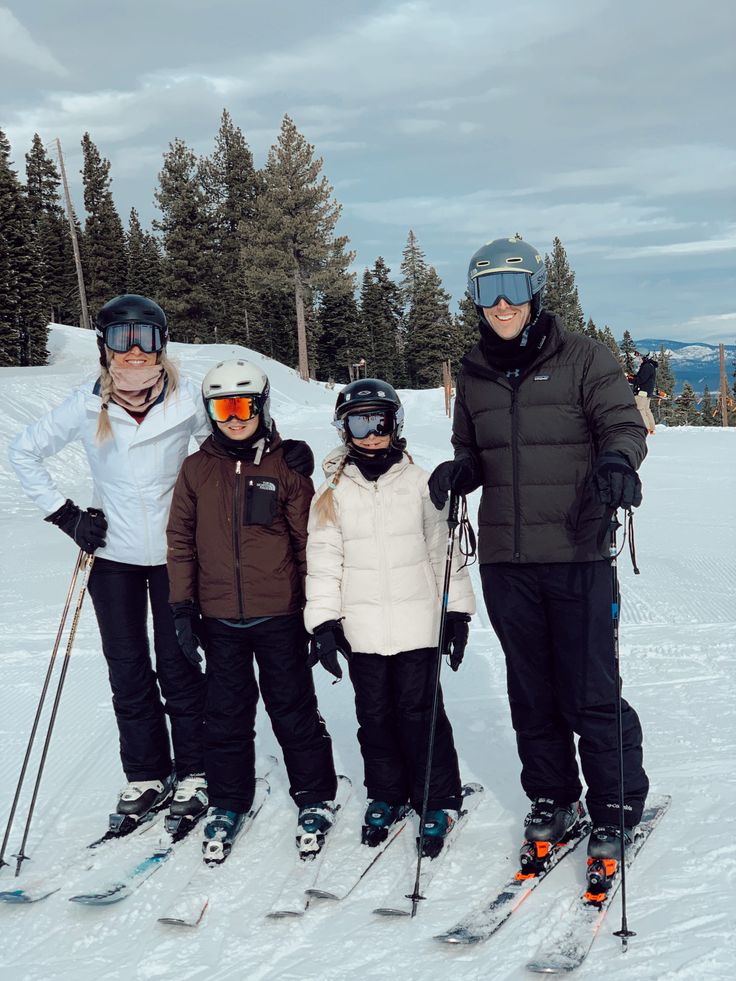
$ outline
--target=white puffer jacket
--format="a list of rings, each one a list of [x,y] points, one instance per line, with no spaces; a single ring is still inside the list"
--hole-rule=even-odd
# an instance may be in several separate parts
[[[329,484],[322,484],[311,506],[308,537],[305,624],[310,633],[323,622],[343,618],[342,627],[354,651],[387,655],[437,645],[447,541],[447,510],[437,512],[428,495],[428,473],[404,458],[374,482],[366,480],[354,464],[346,465],[333,492],[338,524],[321,524],[316,515],[316,503]],[[476,608],[470,578],[455,548],[448,610],[473,614]],[[341,447],[327,456],[322,466],[328,478],[337,470],[347,450]]]
[[[108,408],[113,436],[98,445],[95,435],[102,402],[92,382],[78,388],[62,403],[16,436],[10,445],[9,456],[25,492],[47,516],[64,505],[66,497],[58,489],[43,464],[44,459],[55,454],[70,442],[81,440],[88,459],[94,486],[92,505],[102,509],[108,521],[107,544],[95,552],[97,556],[114,561],[147,566],[166,563],[166,526],[173,489],[181,464],[188,454],[191,436],[205,438],[211,432],[198,387],[182,378],[176,392],[152,406],[139,425],[124,409],[112,402]]]

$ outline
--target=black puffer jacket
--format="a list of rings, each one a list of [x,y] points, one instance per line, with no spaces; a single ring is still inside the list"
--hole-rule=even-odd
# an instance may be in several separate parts
[[[657,363],[645,357],[634,379],[634,393],[645,393],[649,398],[653,397],[656,380],[656,371]]]
[[[622,453],[635,469],[646,455],[646,431],[625,376],[606,346],[585,336],[565,331],[556,317],[542,311],[548,337],[538,357],[525,369],[516,389],[505,375],[491,368],[477,344],[464,359],[458,376],[452,440],[457,456],[471,452],[481,463],[483,489],[479,514],[479,562],[579,562],[604,558],[596,544],[604,509],[596,500],[591,477],[594,460],[603,451]]]

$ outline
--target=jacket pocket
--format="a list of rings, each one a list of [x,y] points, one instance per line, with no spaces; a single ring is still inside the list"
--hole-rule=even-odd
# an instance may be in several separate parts
[[[278,482],[272,477],[259,477],[248,479],[243,518],[243,523],[249,525],[272,526],[277,513],[278,499]]]

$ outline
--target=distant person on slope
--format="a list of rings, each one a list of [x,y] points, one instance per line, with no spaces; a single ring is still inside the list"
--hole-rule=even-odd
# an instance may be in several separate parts
[[[303,616],[308,512],[314,491],[310,478],[314,458],[305,442],[282,441],[270,414],[269,380],[257,365],[244,360],[228,360],[213,367],[203,379],[202,396],[212,435],[185,461],[175,487],[168,526],[168,561],[172,604],[183,651],[195,664],[201,660],[197,647],[205,648],[207,693],[205,735],[205,766],[211,807],[206,818],[203,843],[212,862],[225,859],[255,797],[255,726],[259,689],[275,735],[283,751],[292,798],[299,809],[297,835],[324,835],[331,825],[337,785],[330,737],[318,709],[312,674],[307,662]],[[258,663],[258,683],[253,662]]]
[[[581,817],[581,787],[573,737],[578,734],[580,759],[588,789],[586,801],[595,828],[588,847],[590,856],[618,855],[618,787],[615,660],[611,619],[612,581],[608,552],[597,544],[602,523],[613,509],[637,507],[642,499],[637,469],[646,454],[646,434],[630,389],[618,364],[603,344],[563,328],[558,318],[541,308],[546,272],[542,256],[519,237],[492,241],[473,254],[468,270],[468,290],[479,316],[480,341],[463,360],[458,376],[453,425],[454,460],[440,464],[429,479],[430,492],[437,508],[443,507],[450,489],[465,494],[482,485],[478,522],[480,570],[486,607],[505,654],[511,715],[522,765],[521,784],[533,804],[524,824],[522,859],[535,858],[569,834]],[[649,785],[642,763],[642,729],[634,709],[622,701],[626,836],[639,823]]]
[[[180,376],[166,354],[168,330],[165,312],[152,299],[128,293],[107,302],[95,321],[101,368],[98,379],[77,389],[62,403],[16,437],[10,447],[10,459],[28,496],[48,515],[45,519],[72,537],[77,546],[96,558],[88,581],[108,668],[119,735],[122,766],[128,783],[120,794],[116,814],[111,815],[111,829],[123,834],[148,813],[169,806],[176,821],[197,819],[207,806],[203,753],[204,680],[199,669],[182,656],[169,604],[165,530],[171,496],[180,466],[189,451],[190,437],[208,432],[207,420],[195,385]],[[42,461],[73,441],[82,441],[92,475],[94,508],[82,509],[58,491]],[[148,631],[149,605],[153,620],[155,670],[151,659]],[[174,756],[173,770],[166,716],[170,719]]]
[[[343,444],[327,456],[323,465],[326,478],[312,505],[309,522],[306,627],[312,634],[310,659],[340,679],[343,673],[336,654],[346,656],[354,691],[368,800],[363,829],[363,843],[375,846],[385,839],[391,825],[407,813],[409,804],[421,812],[426,768],[426,755],[432,706],[447,533],[446,515],[439,515],[429,499],[427,473],[412,462],[401,435],[405,411],[392,385],[377,379],[362,379],[348,383],[338,396],[333,420]],[[440,698],[425,835],[427,853],[439,848],[458,817],[462,790],[452,730]],[[470,580],[456,558],[450,591],[444,653],[455,671],[460,667],[468,637],[468,623],[476,608]]]
[[[650,399],[653,397],[656,383],[656,370],[658,363],[649,356],[641,355],[637,350],[634,355],[639,358],[640,366],[633,380],[633,389],[637,407],[641,414],[649,435],[656,433],[655,421],[650,409]]]

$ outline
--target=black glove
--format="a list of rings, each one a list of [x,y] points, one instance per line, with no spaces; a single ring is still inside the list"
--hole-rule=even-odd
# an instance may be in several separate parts
[[[457,672],[462,662],[469,635],[469,623],[471,618],[468,614],[459,612],[447,612],[443,640],[442,656],[449,656],[451,670]]]
[[[93,554],[97,548],[102,547],[106,544],[105,534],[108,526],[103,510],[92,508],[83,511],[68,498],[62,507],[44,519],[58,527],[73,539],[80,549],[89,554]]]
[[[642,493],[641,482],[636,472],[621,453],[614,452],[604,452],[596,461],[594,465],[594,475],[595,487],[598,498],[601,503],[612,509],[638,507],[642,502]]]
[[[282,440],[282,446],[286,465],[291,469],[307,477],[311,477],[314,471],[314,457],[311,449],[306,442],[299,440],[290,440]]]
[[[307,663],[310,668],[321,662],[323,668],[340,680],[344,676],[337,656],[340,652],[347,660],[352,653],[352,649],[345,636],[339,621],[331,620],[323,623],[316,627],[311,638]]]
[[[458,455],[454,460],[444,462],[438,465],[430,476],[428,484],[431,501],[438,510],[442,510],[447,501],[449,491],[451,490],[460,495],[469,493],[477,488],[481,484],[481,479],[477,462],[473,456],[469,454]]]
[[[201,670],[202,657],[198,650],[200,646],[204,650],[205,646],[202,639],[203,629],[202,619],[198,607],[191,600],[170,605],[174,617],[177,639],[182,652],[190,663]]]

